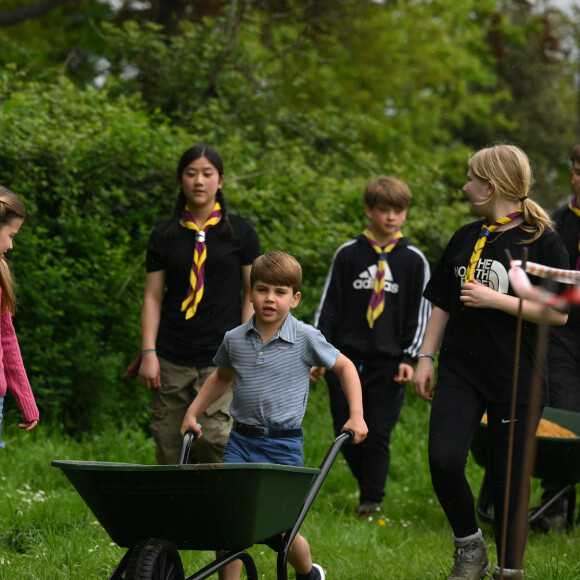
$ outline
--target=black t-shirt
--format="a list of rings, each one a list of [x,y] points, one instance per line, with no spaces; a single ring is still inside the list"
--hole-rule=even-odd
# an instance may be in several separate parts
[[[223,222],[209,229],[206,235],[207,258],[205,264],[204,292],[195,315],[187,321],[181,305],[187,294],[194,249],[196,232],[179,225],[178,237],[172,238],[165,235],[169,221],[158,224],[152,232],[147,248],[146,268],[147,272],[165,271],[165,291],[163,299],[160,324],[156,345],[158,355],[176,364],[187,366],[211,366],[215,354],[222,341],[225,332],[241,324],[242,266],[251,265],[260,252],[259,236],[249,221],[236,215],[228,214],[234,232],[231,237],[219,237]]]
[[[497,310],[466,307],[460,300],[460,293],[467,266],[482,226],[482,220],[464,226],[455,233],[444,252],[427,286],[424,295],[434,305],[449,313],[448,319],[439,355],[438,384],[449,384],[478,391],[488,402],[510,402],[513,380],[517,318]],[[551,230],[547,231],[536,241],[523,245],[519,242],[534,237],[518,227],[491,234],[482,251],[474,276],[477,281],[505,294],[516,296],[508,280],[509,259],[505,252],[507,248],[513,259],[521,259],[524,246],[528,249],[528,261],[558,268],[568,268],[568,255],[558,235]],[[523,321],[522,326],[522,337],[519,363],[517,396],[518,402],[528,402],[536,365],[537,325]],[[530,275],[530,282],[538,285],[542,280]]]

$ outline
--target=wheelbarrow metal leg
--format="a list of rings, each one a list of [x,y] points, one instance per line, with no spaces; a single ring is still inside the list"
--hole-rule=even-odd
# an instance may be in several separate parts
[[[256,566],[251,556],[247,551],[242,550],[235,552],[229,552],[218,558],[191,576],[187,577],[186,580],[202,580],[208,578],[229,564],[238,559],[242,560],[246,570],[247,580],[258,580],[258,575]]]
[[[320,472],[313,481],[307,493],[297,520],[294,525],[285,535],[282,544],[281,550],[278,554],[277,561],[277,580],[288,580],[287,563],[289,549],[301,526],[315,498],[331,468],[333,463],[344,444],[351,442],[354,438],[354,433],[351,431],[344,431],[336,437],[320,467]]]
[[[573,485],[568,485],[563,488],[557,493],[548,500],[540,505],[528,519],[528,523],[532,523],[538,519],[554,504],[563,497],[571,491],[574,487]]]
[[[110,576],[108,580],[122,580],[122,577],[126,569],[130,554],[132,550],[128,550],[123,557],[115,569]]]

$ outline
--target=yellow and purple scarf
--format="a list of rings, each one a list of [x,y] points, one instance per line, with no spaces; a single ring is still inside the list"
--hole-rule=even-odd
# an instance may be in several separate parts
[[[205,263],[207,256],[207,252],[205,240],[206,236],[206,232],[220,221],[222,214],[222,210],[220,204],[216,202],[211,214],[201,228],[196,223],[187,204],[183,216],[186,227],[197,232],[192,265],[190,276],[190,286],[185,299],[182,303],[181,310],[186,312],[185,316],[187,320],[194,316],[204,293]]]
[[[471,282],[474,278],[474,273],[482,252],[484,246],[490,233],[494,232],[501,225],[509,223],[520,216],[523,210],[520,209],[502,218],[490,225],[490,221],[486,219],[483,224],[477,241],[467,267],[465,278],[465,283]]]
[[[404,235],[399,231],[389,243],[384,248],[380,246],[370,228],[366,228],[363,233],[369,241],[371,246],[378,255],[377,271],[375,276],[373,289],[367,311],[367,320],[370,327],[372,329],[376,320],[382,313],[384,309],[385,299],[385,275],[388,252],[389,254]]]

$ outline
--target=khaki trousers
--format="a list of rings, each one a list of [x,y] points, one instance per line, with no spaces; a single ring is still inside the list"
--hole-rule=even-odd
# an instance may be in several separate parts
[[[156,444],[156,459],[158,464],[177,464],[183,440],[180,434],[180,430],[186,411],[206,380],[216,367],[188,367],[175,364],[159,357],[161,376],[161,388],[151,388],[152,398],[150,429]],[[218,463],[222,461],[224,449],[230,433],[232,421],[229,410],[232,399],[232,389],[211,405],[197,420],[202,425],[203,437],[192,445],[189,463]]]

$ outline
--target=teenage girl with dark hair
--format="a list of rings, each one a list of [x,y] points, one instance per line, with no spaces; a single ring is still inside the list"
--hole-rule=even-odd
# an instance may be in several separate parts
[[[5,187],[0,186],[0,370],[0,435],[3,414],[2,413],[4,397],[8,391],[13,395],[24,418],[23,422],[19,423],[18,427],[29,431],[37,425],[39,417],[39,412],[24,368],[18,343],[11,317],[15,314],[15,294],[11,271],[5,257],[6,252],[13,248],[13,239],[18,232],[25,218],[25,212],[23,203],[15,194]],[[5,446],[0,437],[0,448]]]
[[[147,249],[145,294],[141,317],[142,335],[142,358],[138,380],[152,391],[151,428],[156,444],[156,457],[159,464],[173,464],[177,462],[182,440],[180,428],[186,411],[207,378],[214,371],[213,358],[226,332],[249,319],[253,310],[247,294],[251,265],[260,252],[259,237],[249,221],[228,212],[225,198],[221,188],[224,181],[223,162],[218,152],[208,145],[200,144],[186,151],[180,159],[177,170],[177,182],[180,188],[172,218],[157,225],[151,235]],[[197,462],[205,463],[220,462],[232,423],[229,411],[232,396],[230,391],[209,407],[199,420],[205,436],[197,442],[192,451]]]
[[[451,525],[455,545],[454,566],[447,580],[478,580],[486,576],[491,568],[482,534],[477,524],[473,495],[465,475],[465,466],[472,439],[486,410],[488,418],[489,454],[495,518],[494,525],[499,565],[501,561],[506,473],[511,416],[512,388],[519,299],[509,284],[507,249],[514,259],[521,259],[523,248],[527,248],[529,261],[559,268],[568,267],[567,254],[546,212],[528,197],[532,179],[530,164],[524,152],[512,145],[496,145],[477,152],[469,159],[466,185],[462,188],[471,205],[471,212],[486,219],[465,225],[453,235],[423,294],[434,305],[414,378],[415,394],[432,402],[429,433],[429,458],[432,482],[439,501]],[[495,567],[493,578],[523,578],[522,566],[525,542],[518,542],[517,525],[519,508],[527,513],[530,481],[523,479],[524,448],[531,403],[531,385],[536,365],[537,325],[547,317],[547,324],[564,325],[568,315],[549,308],[546,315],[541,304],[525,300],[522,304],[522,327],[514,429],[513,450],[504,567]],[[437,385],[435,385],[434,359],[439,349]],[[540,280],[534,277],[532,283],[539,284]]]

